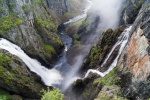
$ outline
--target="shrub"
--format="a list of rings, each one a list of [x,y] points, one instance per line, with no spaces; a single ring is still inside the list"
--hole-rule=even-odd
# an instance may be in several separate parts
[[[6,92],[0,89],[0,100],[9,100],[10,98],[9,94]]]
[[[114,85],[118,85],[120,81],[120,79],[117,75],[115,69],[116,71],[115,67],[113,70],[108,73],[110,74],[108,74],[104,77],[102,77],[97,79],[96,78],[94,82],[96,82],[94,83],[98,82],[104,85],[109,86]]]
[[[4,16],[0,18],[0,33],[4,32],[14,26],[16,26],[20,24],[21,22],[22,24],[22,19],[17,16],[13,13],[9,13],[11,14],[8,16]]]
[[[41,100],[63,100],[64,96],[59,89],[55,88],[52,90],[50,90],[49,87],[47,91],[45,90],[41,91],[43,92],[43,96],[42,96]]]

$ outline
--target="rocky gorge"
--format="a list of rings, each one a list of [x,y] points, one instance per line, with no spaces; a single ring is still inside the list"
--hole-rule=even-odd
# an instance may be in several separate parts
[[[129,100],[147,100],[150,98],[149,91],[150,93],[149,84],[149,51],[150,15],[150,0],[124,0],[120,1],[116,0],[111,1],[109,0],[103,1],[99,0],[0,0],[0,99],[1,97],[1,91],[6,91],[10,98],[7,100],[18,100],[22,99],[29,100],[40,100],[42,95],[40,91],[44,89],[56,87],[60,89],[65,96],[64,100]],[[99,8],[97,4],[101,4]],[[105,6],[109,6],[106,10]],[[127,28],[131,28],[127,32]],[[116,66],[112,66],[113,63]]]

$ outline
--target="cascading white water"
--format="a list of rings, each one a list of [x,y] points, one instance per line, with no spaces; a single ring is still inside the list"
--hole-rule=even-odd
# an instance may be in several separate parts
[[[85,78],[91,73],[95,73],[102,77],[104,77],[106,75],[117,65],[118,59],[122,52],[128,41],[130,35],[130,31],[132,27],[131,25],[130,27],[124,30],[123,35],[121,38],[121,40],[120,40],[115,44],[110,53],[109,52],[107,59],[106,57],[106,61],[103,62],[106,63],[108,59],[111,55],[115,48],[116,47],[119,45],[121,45],[117,56],[116,57],[113,62],[108,69],[107,71],[106,69],[106,71],[102,73],[103,72],[98,71],[98,68],[97,70],[93,69],[89,69],[85,75],[84,78]]]
[[[52,69],[50,70],[41,65],[37,60],[31,58],[26,54],[24,52],[21,48],[14,44],[6,40],[7,39],[0,38],[0,49],[3,49],[8,51],[12,54],[17,56],[18,57],[23,61],[32,72],[34,72],[41,77],[42,81],[46,84],[44,85],[51,86],[54,84],[60,84],[60,83],[62,80],[63,79],[60,74],[56,69]]]
[[[121,44],[122,41],[118,41],[113,47],[112,49],[106,58],[101,66],[102,67],[105,65],[112,54],[117,46]],[[98,67],[98,69],[99,69],[99,68]]]
[[[86,17],[87,15],[88,10],[91,8],[92,2],[89,0],[86,1],[89,3],[89,4],[83,12],[82,14],[71,19],[68,20],[70,21],[65,22],[64,25],[66,25],[77,21],[81,19]]]
[[[66,55],[66,51],[67,53],[68,48],[70,48],[72,41],[72,40],[69,36],[65,35],[62,35],[65,33],[61,33],[63,34],[59,37],[63,36],[62,37],[61,39],[66,39],[61,41],[63,41],[65,46],[64,53],[64,57],[61,58],[63,59],[60,59],[59,63],[56,65],[55,65],[53,69],[48,69],[43,66],[36,60],[31,58],[26,54],[25,53],[21,48],[5,39],[1,38],[0,39],[0,49],[2,49],[6,50],[12,54],[15,55],[21,59],[27,66],[32,72],[34,72],[41,77],[42,81],[46,84],[45,85],[49,86],[56,85],[60,85],[63,79],[61,75],[57,69],[59,69],[60,65],[61,67],[63,63],[67,62],[64,58]],[[83,14],[69,20],[69,21],[63,24],[68,24],[74,22],[75,22],[85,17],[86,17],[87,13],[87,12],[91,6],[91,1],[87,0],[89,2],[89,6],[84,10]]]

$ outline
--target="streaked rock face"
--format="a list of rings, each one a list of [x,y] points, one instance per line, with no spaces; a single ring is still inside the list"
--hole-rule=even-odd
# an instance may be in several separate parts
[[[150,68],[148,68],[148,65],[150,65],[148,53],[147,53],[146,49],[148,46],[149,45],[147,40],[144,35],[141,34],[143,34],[143,30],[139,28],[133,33],[133,34],[128,45],[127,46],[124,52],[120,58],[120,60],[118,66],[119,66],[121,70],[126,71],[131,71],[129,72],[133,74],[132,78],[133,77],[132,81],[134,82],[138,80],[145,80],[149,74],[148,73],[150,72]]]
[[[119,76],[120,74],[121,80],[121,86],[123,91],[123,95],[131,99],[148,99],[150,96],[149,94],[150,90],[150,83],[149,79],[150,75],[150,61],[149,48],[150,42],[149,44],[150,30],[150,22],[149,24],[150,18],[149,19],[150,13],[150,9],[148,6],[148,5],[150,2],[149,0],[146,0],[145,3],[143,3],[142,7],[134,23],[132,24],[133,28],[131,33],[131,37],[124,51],[120,57],[118,65],[117,66]]]
[[[61,14],[62,15],[66,12],[70,11],[70,5],[68,0],[46,0],[47,2],[48,7],[52,9],[56,12]]]

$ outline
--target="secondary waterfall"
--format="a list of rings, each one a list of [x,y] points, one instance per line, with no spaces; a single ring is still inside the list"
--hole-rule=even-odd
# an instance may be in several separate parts
[[[104,77],[106,75],[117,65],[118,59],[122,52],[128,41],[130,35],[130,31],[132,27],[131,25],[129,28],[128,26],[128,28],[123,31],[125,32],[123,32],[121,37],[114,46],[108,55],[101,67],[106,63],[108,59],[111,55],[113,51],[114,51],[116,47],[120,45],[119,51],[117,56],[116,57],[113,62],[108,69],[107,71],[106,69],[106,71],[102,73],[103,72],[98,71],[98,68],[97,70],[93,69],[89,69],[85,75],[85,77],[83,78],[85,78],[91,73],[95,73],[102,77]]]
[[[8,51],[12,54],[15,55],[21,59],[27,66],[32,72],[34,72],[41,77],[42,81],[46,84],[44,85],[51,86],[54,84],[60,84],[60,82],[61,82],[63,78],[62,78],[60,73],[55,69],[52,69],[50,70],[40,64],[41,63],[36,60],[31,58],[26,54],[24,52],[21,48],[14,44],[6,40],[7,39],[0,38],[0,49],[3,49]]]

